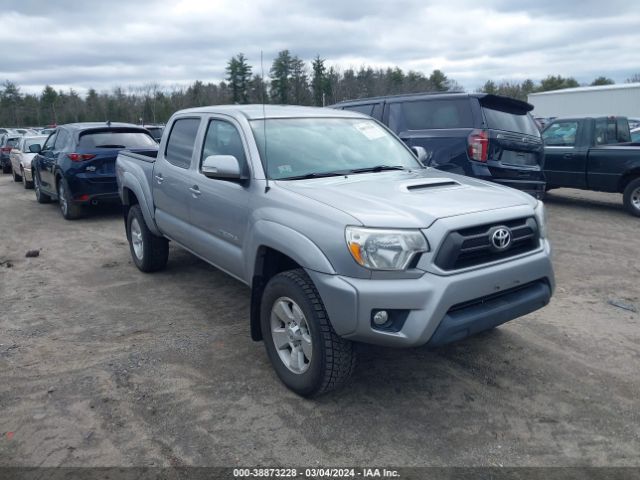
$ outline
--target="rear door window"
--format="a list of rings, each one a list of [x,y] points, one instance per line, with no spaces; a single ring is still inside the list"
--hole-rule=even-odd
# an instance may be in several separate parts
[[[404,102],[391,103],[389,107],[389,126],[395,131],[440,129],[473,128],[473,120],[470,102],[468,98],[459,99],[447,99]]]
[[[190,165],[195,145],[195,141],[200,123],[200,118],[185,118],[176,120],[173,125],[167,143],[165,153],[165,157],[168,162],[178,167],[187,169]]]
[[[578,127],[578,121],[562,121],[553,123],[542,133],[542,135],[545,145],[550,146],[560,146],[571,147],[575,146]]]
[[[84,149],[115,148],[156,148],[157,144],[153,138],[145,132],[139,131],[97,131],[95,132],[89,131],[81,135],[79,142],[79,148]]]

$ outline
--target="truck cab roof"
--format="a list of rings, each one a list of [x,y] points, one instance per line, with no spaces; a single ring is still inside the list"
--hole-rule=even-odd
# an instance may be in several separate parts
[[[199,107],[180,111],[180,115],[187,115],[191,113],[201,113],[224,114],[232,116],[242,116],[249,120],[258,120],[267,118],[308,118],[312,117],[317,118],[339,117],[352,118],[371,118],[360,113],[330,109],[322,109],[315,107],[309,107],[285,105],[273,105],[250,104],[246,105],[226,105]]]

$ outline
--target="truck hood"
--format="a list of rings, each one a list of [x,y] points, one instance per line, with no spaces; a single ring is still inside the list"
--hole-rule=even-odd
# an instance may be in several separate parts
[[[446,173],[432,169],[410,171],[394,171],[305,180],[277,181],[278,186],[340,210],[352,216],[365,226],[374,227],[403,228],[428,228],[436,219],[497,209],[528,205],[534,207],[536,200],[524,193],[512,189],[462,176]]]

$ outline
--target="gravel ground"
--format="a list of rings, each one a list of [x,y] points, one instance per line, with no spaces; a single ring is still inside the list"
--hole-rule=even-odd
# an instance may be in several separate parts
[[[640,465],[640,314],[610,303],[640,310],[640,220],[623,212],[620,196],[568,190],[552,191],[547,203],[558,288],[549,307],[492,331],[438,350],[396,350],[362,346],[358,368],[348,388],[312,401],[298,397],[282,387],[269,364],[262,343],[251,342],[248,331],[249,289],[187,253],[172,246],[167,270],[153,275],[141,274],[132,264],[118,208],[96,208],[87,218],[72,222],[63,220],[55,205],[38,205],[33,194],[3,175],[0,184],[0,466],[221,466],[248,465],[481,466],[619,466]],[[40,250],[37,257],[25,258],[28,250]]]

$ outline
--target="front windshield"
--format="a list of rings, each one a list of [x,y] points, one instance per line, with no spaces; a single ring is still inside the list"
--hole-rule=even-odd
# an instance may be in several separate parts
[[[284,179],[325,174],[338,173],[350,173],[354,171],[372,169],[379,167],[394,167],[410,169],[422,168],[417,160],[404,145],[373,120],[356,118],[290,118],[286,119],[269,119],[252,121],[251,125],[263,163],[267,159],[269,179]],[[266,153],[265,150],[265,129],[266,131]]]

